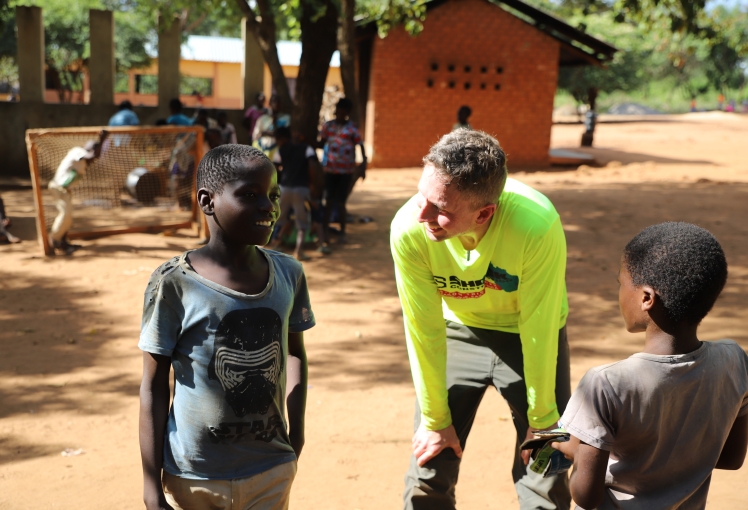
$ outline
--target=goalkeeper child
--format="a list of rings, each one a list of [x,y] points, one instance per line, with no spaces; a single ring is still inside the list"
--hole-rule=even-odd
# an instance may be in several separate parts
[[[739,470],[745,458],[748,441],[748,357],[741,347],[731,340],[703,342],[697,338],[697,327],[710,310],[724,287],[727,276],[727,263],[721,246],[708,231],[691,224],[670,222],[648,227],[631,240],[624,250],[619,275],[619,303],[626,328],[631,333],[645,332],[644,349],[625,360],[589,369],[572,396],[559,423],[572,435],[570,442],[552,444],[575,464],[570,483],[571,494],[578,505],[586,509],[705,509],[713,469]]]
[[[49,234],[51,238],[54,250],[69,255],[81,247],[78,245],[70,244],[67,239],[67,234],[72,226],[73,220],[72,214],[73,210],[71,189],[86,173],[88,166],[96,159],[100,157],[102,145],[108,135],[108,131],[102,130],[99,135],[98,140],[90,140],[82,147],[74,147],[70,149],[58,167],[53,178],[49,183],[48,188],[54,200],[58,212]]]

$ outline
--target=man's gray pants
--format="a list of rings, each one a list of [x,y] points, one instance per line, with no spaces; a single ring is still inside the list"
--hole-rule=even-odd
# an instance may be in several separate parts
[[[569,510],[571,500],[566,473],[553,477],[544,478],[530,471],[521,460],[519,447],[527,433],[527,396],[523,370],[523,355],[519,335],[470,327],[447,321],[447,371],[448,401],[454,427],[464,449],[480,403],[488,386],[493,385],[509,403],[517,436],[512,474],[521,510],[552,509]],[[410,466],[405,478],[404,506],[405,510],[455,510],[455,490],[461,461],[449,447],[420,468],[417,464],[415,457],[411,455]],[[559,331],[555,394],[559,413],[562,414],[570,397],[570,371],[568,342],[565,327]],[[414,430],[419,427],[421,412],[416,401]]]

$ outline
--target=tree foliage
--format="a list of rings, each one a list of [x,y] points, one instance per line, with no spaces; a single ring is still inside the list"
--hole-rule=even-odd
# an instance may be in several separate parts
[[[694,10],[702,4],[677,1],[653,3],[639,2],[634,8],[630,2],[594,2],[586,0],[566,0],[560,4],[552,4],[544,0],[535,0],[541,8],[553,11],[572,25],[612,44],[620,50],[606,67],[561,68],[559,75],[559,87],[569,92],[580,104],[589,104],[592,95],[617,91],[629,92],[640,90],[652,81],[665,80],[675,84],[674,92],[678,90],[690,99],[711,90],[739,89],[745,85],[748,59],[748,10],[739,6],[731,8],[719,7],[709,10]],[[650,17],[642,15],[649,8]]]
[[[380,37],[385,37],[390,30],[400,25],[411,35],[418,35],[423,29],[423,24],[426,18],[426,0],[359,0],[357,4],[358,20],[376,20],[378,31]]]
[[[42,8],[45,36],[45,54],[47,70],[47,78],[58,91],[62,101],[69,101],[71,92],[82,90],[82,72],[90,55],[89,31],[89,9],[105,9],[114,10],[115,26],[115,58],[118,71],[148,66],[151,61],[146,51],[147,44],[155,41],[155,26],[144,14],[117,0],[76,0],[72,2],[65,0],[9,0],[0,7],[0,56],[4,64],[0,68],[0,81],[12,83],[17,80],[17,67],[15,61],[17,54],[17,42],[15,20],[15,6],[36,6]]]

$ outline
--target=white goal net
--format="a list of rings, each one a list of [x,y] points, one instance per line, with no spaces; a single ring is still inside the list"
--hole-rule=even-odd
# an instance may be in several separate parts
[[[151,232],[193,226],[198,213],[195,195],[195,178],[203,147],[203,127],[165,127],[100,127],[39,129],[27,130],[26,139],[37,213],[37,226],[40,242],[46,254],[53,254],[48,233],[58,213],[55,198],[48,188],[64,158],[75,147],[85,147],[87,143],[98,141],[101,131],[105,130],[109,133],[101,145],[100,157],[89,161],[84,176],[67,189],[72,202],[73,222],[67,239],[86,238],[129,232]]]

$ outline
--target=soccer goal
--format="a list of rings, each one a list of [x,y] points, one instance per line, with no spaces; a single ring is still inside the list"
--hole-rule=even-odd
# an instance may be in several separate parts
[[[101,145],[100,156],[89,163],[83,177],[68,189],[72,199],[73,223],[68,235],[69,239],[90,238],[124,233],[161,231],[180,228],[199,227],[195,188],[196,169],[203,152],[203,127],[165,127],[95,127],[36,129],[26,130],[26,140],[37,214],[37,229],[40,243],[47,255],[54,254],[48,233],[57,213],[56,203],[48,187],[62,161],[73,147],[84,147],[88,141],[98,141],[101,130],[106,130],[109,134]]]

